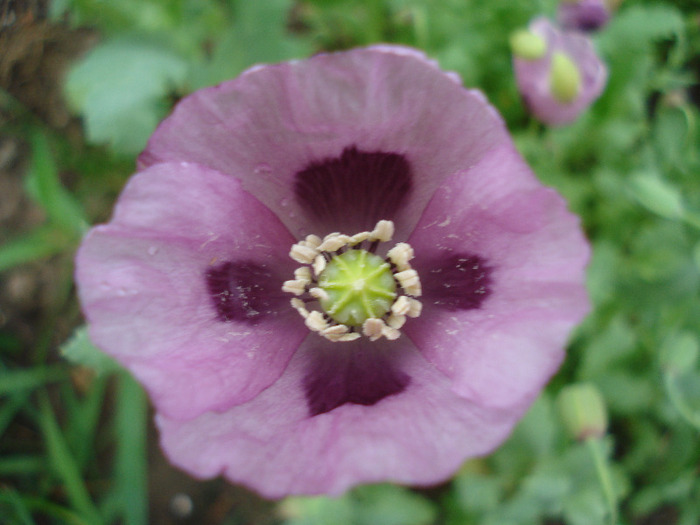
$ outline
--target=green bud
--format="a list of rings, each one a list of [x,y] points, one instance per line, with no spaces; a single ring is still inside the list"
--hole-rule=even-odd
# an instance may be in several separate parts
[[[515,32],[510,36],[510,45],[513,53],[516,57],[528,60],[536,60],[543,57],[546,52],[546,43],[543,38],[527,30],[523,29]]]
[[[570,57],[564,53],[555,51],[552,55],[550,77],[550,89],[553,96],[557,101],[564,104],[573,102],[580,93],[581,83],[581,75],[579,69]]]
[[[580,383],[565,387],[559,394],[557,404],[565,427],[574,438],[581,441],[591,438],[600,438],[606,433],[607,425],[607,413],[604,400],[598,389],[591,383]]]
[[[352,249],[333,257],[318,278],[318,286],[327,293],[327,297],[319,300],[322,308],[336,322],[350,326],[360,326],[369,318],[379,318],[389,312],[396,297],[396,283],[389,264],[380,257],[361,249]]]

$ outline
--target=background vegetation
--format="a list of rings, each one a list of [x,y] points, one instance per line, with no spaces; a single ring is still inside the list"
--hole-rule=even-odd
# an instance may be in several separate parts
[[[700,370],[697,360],[700,341],[700,93],[700,4],[695,0],[624,0],[610,24],[594,38],[611,71],[605,95],[573,125],[550,130],[528,117],[514,84],[507,36],[537,14],[554,15],[556,0],[264,0],[53,0],[0,4],[0,421],[0,523],[144,524],[157,523],[408,525],[655,524],[700,524]],[[416,491],[389,485],[361,487],[341,498],[296,498],[274,503],[221,481],[197,482],[168,466],[158,449],[146,399],[138,385],[92,348],[83,331],[72,278],[72,255],[89,224],[107,220],[115,197],[134,168],[134,159],[156,125],[182,95],[232,77],[254,63],[276,61],[377,42],[396,42],[422,48],[445,68],[458,71],[467,86],[480,87],[505,117],[518,146],[542,181],[560,190],[581,218],[595,250],[587,281],[596,308],[573,337],[565,365],[503,447],[488,457],[467,462],[451,483]],[[576,442],[565,430],[555,400],[566,385],[588,382],[600,390],[611,419],[604,438]]]

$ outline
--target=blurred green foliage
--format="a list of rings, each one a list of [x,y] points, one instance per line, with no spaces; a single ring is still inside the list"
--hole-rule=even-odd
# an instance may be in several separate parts
[[[581,220],[594,248],[587,279],[595,310],[573,336],[565,365],[504,446],[488,457],[469,461],[450,483],[433,490],[413,490],[387,485],[361,487],[340,498],[294,498],[281,503],[270,524],[529,525],[536,523],[611,524],[611,514],[619,510],[619,523],[700,524],[700,482],[698,478],[700,415],[700,372],[697,358],[700,333],[700,87],[700,7],[696,1],[625,0],[607,28],[596,36],[596,44],[611,72],[604,96],[572,126],[547,129],[527,116],[514,85],[507,36],[537,14],[554,15],[556,0],[439,0],[268,0],[261,2],[242,0],[53,0],[51,15],[76,27],[90,26],[100,33],[101,41],[72,67],[65,84],[66,97],[84,125],[86,144],[76,144],[32,117],[4,92],[0,98],[2,109],[21,123],[4,130],[24,140],[31,149],[31,166],[25,177],[26,192],[42,211],[46,220],[32,231],[19,231],[0,247],[0,273],[46,258],[60,268],[49,313],[38,321],[36,348],[23,349],[15,334],[0,330],[0,515],[7,523],[148,523],[146,400],[139,386],[91,346],[83,328],[61,348],[68,361],[58,359],[52,335],[62,315],[78,323],[69,261],[88,223],[107,219],[113,198],[127,178],[150,133],[178,99],[195,89],[233,77],[251,65],[383,41],[421,47],[445,68],[458,71],[467,86],[481,88],[504,116],[520,149],[542,181],[563,193]],[[594,385],[602,394],[610,415],[609,433],[603,439],[578,443],[567,437],[553,405],[560,388],[579,381]],[[87,372],[80,364],[102,371],[82,386],[74,378]],[[234,510],[224,523],[241,523]],[[68,187],[64,174],[77,174]],[[107,447],[110,468],[102,468]]]

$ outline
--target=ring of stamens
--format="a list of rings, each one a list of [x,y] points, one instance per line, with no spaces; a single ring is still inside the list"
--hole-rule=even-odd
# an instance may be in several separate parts
[[[291,247],[290,258],[303,265],[295,270],[294,279],[283,282],[282,290],[295,295],[290,304],[299,312],[309,329],[334,342],[351,341],[366,335],[372,342],[382,337],[391,340],[400,338],[400,329],[409,317],[419,317],[423,305],[416,298],[421,296],[421,285],[418,273],[409,265],[414,256],[414,250],[409,244],[400,242],[387,251],[384,259],[375,254],[381,244],[390,241],[394,232],[393,221],[380,220],[372,231],[361,232],[351,236],[339,233],[332,233],[322,238],[311,234]]]

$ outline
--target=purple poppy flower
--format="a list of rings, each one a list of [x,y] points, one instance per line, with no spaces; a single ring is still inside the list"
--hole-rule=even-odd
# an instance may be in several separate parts
[[[515,73],[519,90],[527,106],[534,115],[546,124],[555,125],[567,124],[573,121],[599,97],[605,86],[607,78],[607,68],[597,55],[590,39],[577,31],[562,31],[557,28],[546,18],[540,17],[530,23],[528,30],[516,33],[511,40]]]
[[[109,223],[92,229],[76,257],[79,291],[93,341],[134,373],[146,388],[156,408],[163,450],[174,464],[200,478],[222,475],[273,498],[290,494],[339,493],[358,483],[385,481],[428,485],[448,478],[467,457],[486,454],[502,442],[559,365],[568,334],[590,308],[583,284],[589,249],[575,218],[557,193],[540,185],[515,148],[500,117],[479,92],[468,90],[416,50],[383,46],[316,56],[307,60],[252,68],[238,78],[187,96],[158,128],[140,159],[140,170],[125,187]]]
[[[563,28],[588,32],[600,29],[608,23],[610,16],[609,10],[605,0],[562,0],[558,7],[557,17],[559,22]]]

